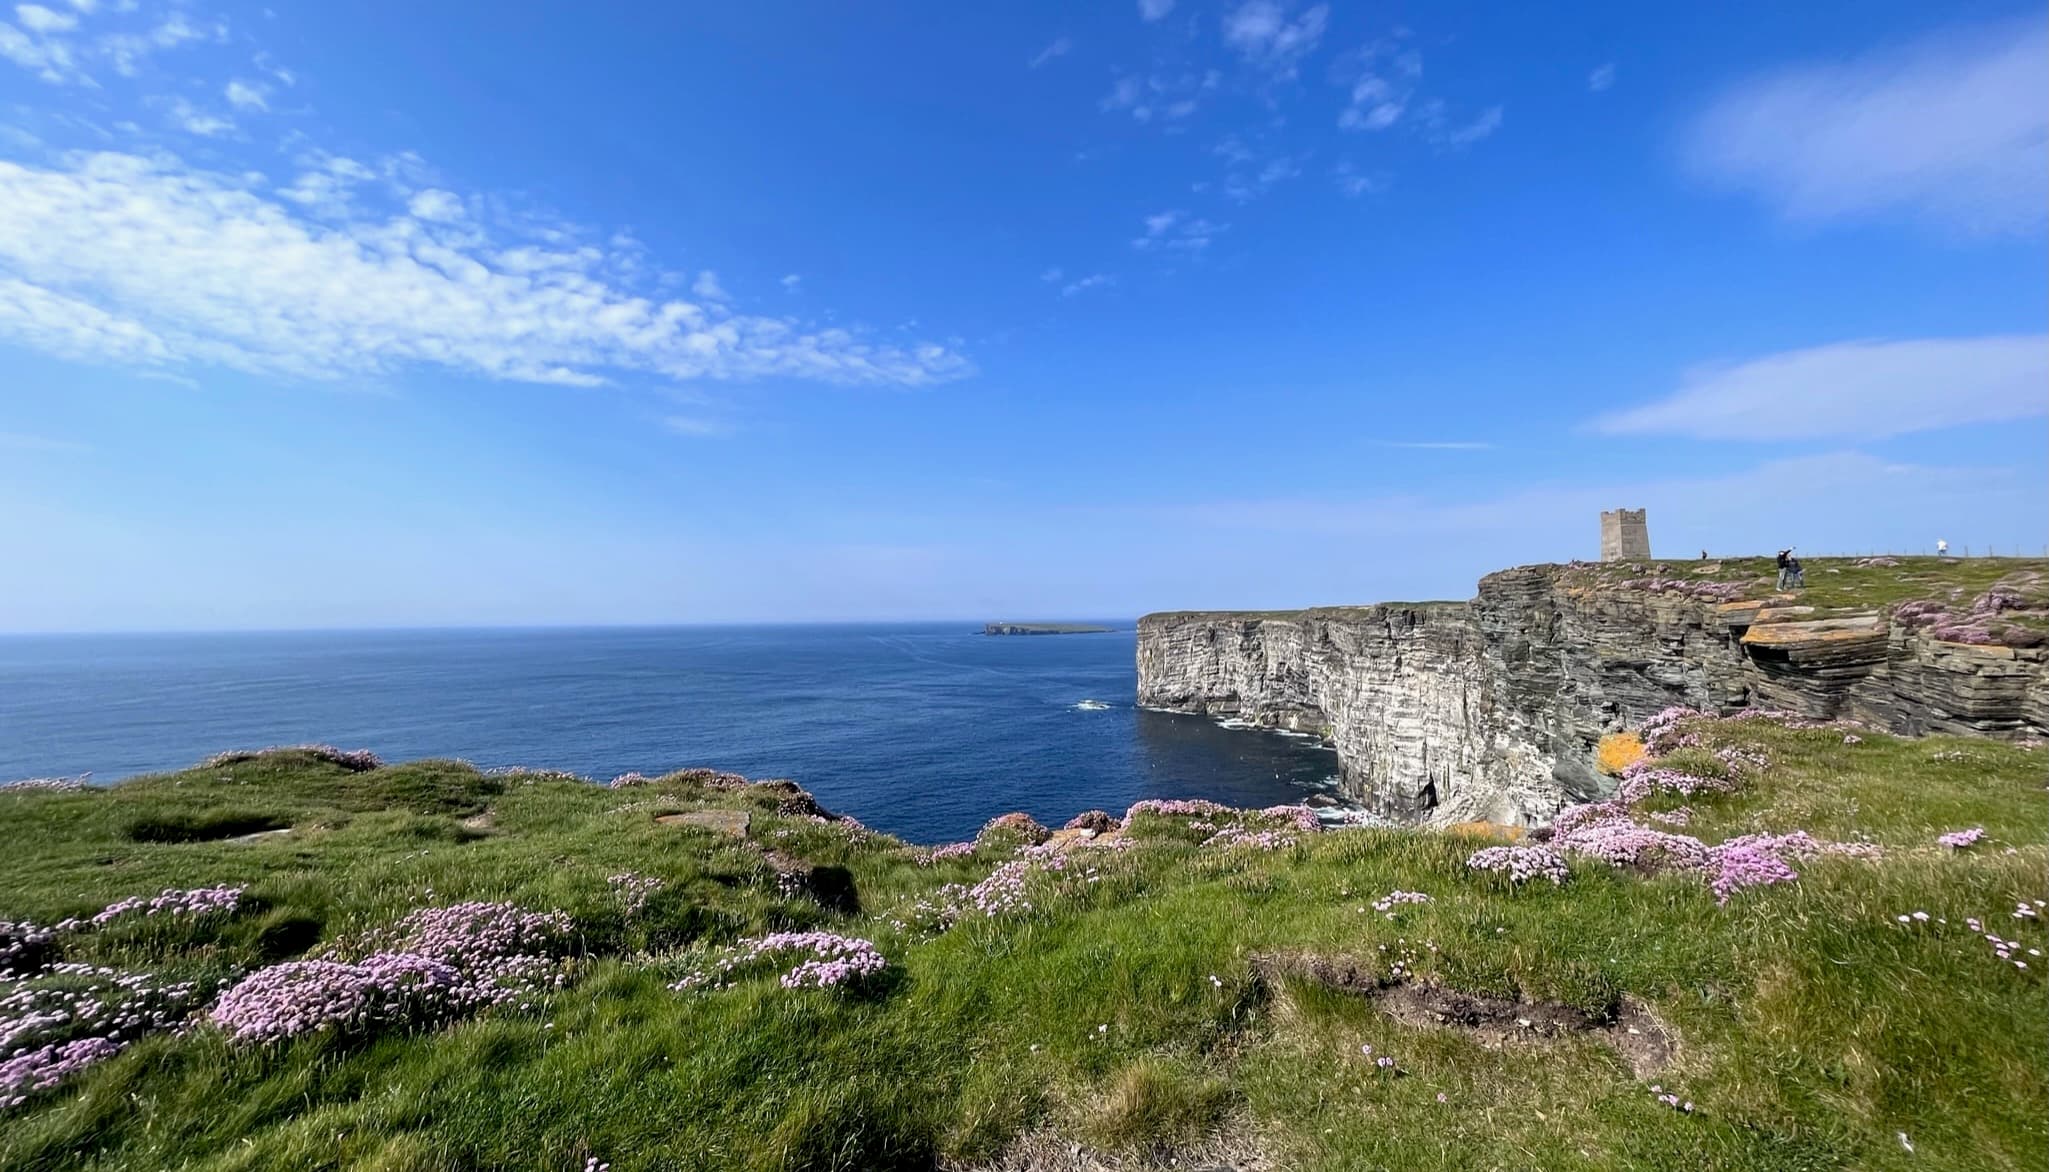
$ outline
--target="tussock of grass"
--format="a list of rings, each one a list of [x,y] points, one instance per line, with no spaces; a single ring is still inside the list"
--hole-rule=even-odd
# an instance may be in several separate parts
[[[1901,738],[1739,721],[1708,727],[1705,751],[1731,743],[1767,753],[1774,764],[1736,794],[1695,796],[1688,831],[1710,841],[1764,829],[1883,844],[1884,860],[1816,859],[1795,884],[1743,892],[1722,908],[1695,875],[1640,876],[1577,861],[1570,884],[1512,889],[1463,865],[1478,843],[1448,835],[1376,829],[1323,834],[1273,852],[1200,847],[1207,833],[1172,819],[1140,818],[1137,850],[1089,852],[1026,913],[931,934],[895,924],[909,903],[988,875],[994,855],[922,867],[902,843],[779,812],[789,794],[671,779],[629,789],[487,777],[457,763],[427,762],[358,771],[287,753],[87,792],[0,793],[0,918],[50,922],[164,888],[246,883],[248,908],[228,920],[134,922],[67,942],[65,958],[211,979],[361,938],[416,907],[483,898],[570,912],[578,923],[579,979],[533,1006],[356,1042],[313,1037],[269,1050],[236,1050],[210,1030],[153,1037],[0,1119],[0,1169],[581,1169],[588,1156],[628,1169],[974,1167],[1002,1162],[1026,1136],[1067,1135],[1133,1165],[1252,1135],[1271,1166],[1293,1168],[2038,1168],[2049,1162],[2049,1011],[2040,970],[1999,962],[1965,917],[2041,948],[2043,926],[2010,918],[2015,903],[2048,895],[2049,821],[2041,754],[1980,740]],[[1382,973],[1400,956],[1418,980],[1503,999],[1555,1001],[1599,1017],[1627,998],[1650,1006],[1680,1043],[1664,1085],[1697,1105],[1690,1115],[1662,1105],[1613,1048],[1588,1035],[1510,1044],[1392,1018],[1367,997],[1258,976],[1253,958],[1285,953],[1353,957]],[[860,994],[780,989],[771,974],[720,991],[671,992],[677,963],[748,934],[815,927],[873,940],[891,962],[887,980]],[[861,911],[839,913],[778,890],[762,849],[847,872]],[[292,826],[290,835],[137,842],[137,824],[199,826],[224,815]],[[657,811],[748,809],[751,840],[653,821]],[[638,912],[626,909],[607,877],[630,871],[663,883]],[[1934,846],[1935,834],[1980,824],[1988,840],[1965,852]],[[1432,895],[1387,917],[1371,904],[1395,889]]]
[[[1184,1062],[1157,1055],[1139,1057],[1116,1073],[1086,1114],[1082,1130],[1091,1139],[1107,1149],[1139,1155],[1160,1154],[1203,1137],[1220,1123],[1232,1097],[1225,1081]]]

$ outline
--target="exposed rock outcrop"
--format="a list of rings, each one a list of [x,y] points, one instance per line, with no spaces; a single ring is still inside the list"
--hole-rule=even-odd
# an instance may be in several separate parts
[[[1878,613],[1820,615],[1771,599],[1728,602],[1585,582],[1562,566],[1529,566],[1489,575],[1468,603],[1392,604],[1282,612],[1181,612],[1147,615],[1138,625],[1139,704],[1149,707],[1245,719],[1258,724],[1320,733],[1337,749],[1344,792],[1384,814],[1435,822],[1544,823],[1564,803],[1599,797],[1610,785],[1593,767],[1596,741],[1673,704],[1726,713],[1748,708],[1788,710],[1816,718],[1852,718],[1893,732],[2039,736],[2049,730],[2049,681],[2044,648],[1949,643]]]

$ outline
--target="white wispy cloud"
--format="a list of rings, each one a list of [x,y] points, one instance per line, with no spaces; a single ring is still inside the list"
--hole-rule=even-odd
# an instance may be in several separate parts
[[[256,111],[268,111],[268,88],[260,84],[239,79],[229,81],[224,90],[224,95],[230,104],[240,109]]]
[[[1278,185],[1301,174],[1301,160],[1294,156],[1284,155],[1266,161],[1256,169],[1234,170],[1226,175],[1221,190],[1225,197],[1237,203],[1246,203],[1265,195]]]
[[[1037,69],[1070,52],[1073,46],[1069,38],[1063,36],[1055,39],[1028,60],[1028,68]]]
[[[32,32],[45,34],[72,30],[78,26],[78,16],[68,13],[61,13],[41,5],[25,3],[14,6],[15,15],[22,27]]]
[[[1192,217],[1177,208],[1143,217],[1143,233],[1132,240],[1132,246],[1142,251],[1167,250],[1198,255],[1208,248],[1214,237],[1227,229],[1228,225],[1216,223],[1201,217]]]
[[[1398,37],[1370,43],[1342,56],[1333,71],[1334,79],[1348,88],[1348,100],[1338,119],[1339,128],[1352,131],[1384,131],[1396,125],[1407,111],[1424,71],[1421,53],[1403,45]]]
[[[62,84],[79,76],[72,47],[64,39],[32,33],[5,21],[0,21],[0,57],[35,74],[43,80],[55,84]]]
[[[1454,120],[1443,102],[1433,100],[1425,103],[1419,112],[1419,120],[1425,140],[1445,150],[1455,150],[1471,145],[1491,136],[1503,125],[1504,107],[1497,105],[1486,108],[1469,120]]]
[[[1099,101],[1099,107],[1106,112],[1125,111],[1139,123],[1151,122],[1156,118],[1171,122],[1186,118],[1199,108],[1202,98],[1220,85],[1221,75],[1214,70],[1173,72],[1159,71],[1148,74],[1130,73],[1116,78],[1110,91]]]
[[[68,0],[68,11],[45,4],[19,3],[12,7],[13,23],[0,19],[0,60],[8,61],[52,84],[98,86],[91,71],[104,66],[125,77],[137,77],[146,57],[190,42],[226,40],[228,26],[223,22],[200,23],[176,8],[161,16],[142,11],[139,3],[124,1],[102,16],[99,4]],[[86,17],[101,17],[97,26],[87,27]],[[109,27],[106,20],[113,19],[120,27]]]
[[[1792,220],[1811,221],[1880,213],[1907,214],[1955,232],[1984,233],[2042,230],[2049,196],[2049,20],[2035,15],[2018,21],[1953,30],[1851,60],[1800,65],[1740,83],[1717,96],[1686,134],[1685,151],[1691,169],[1715,184],[1758,195]]]
[[[412,194],[407,203],[409,213],[417,219],[439,223],[451,223],[461,220],[465,213],[462,199],[453,193],[442,189],[429,188]]]
[[[208,40],[219,41],[227,39],[227,28],[224,21],[205,26],[196,24],[182,13],[174,11],[142,32],[117,33],[101,37],[91,45],[91,55],[104,58],[123,76],[136,76],[144,59],[156,53],[190,43]]]
[[[180,96],[163,103],[168,121],[174,126],[188,133],[203,137],[216,137],[233,132],[236,128],[232,120],[211,111],[204,110]]]
[[[1064,275],[1064,271],[1061,267],[1055,266],[1045,269],[1040,275],[1040,281],[1048,283],[1060,282]]]
[[[1340,191],[1349,198],[1354,198],[1385,189],[1389,181],[1383,176],[1360,172],[1350,160],[1341,160],[1333,170],[1332,174]]]
[[[724,302],[729,300],[729,296],[722,286],[716,273],[710,270],[705,270],[698,273],[691,285],[691,291],[697,297],[713,302]]]
[[[1277,0],[1247,0],[1223,17],[1223,37],[1226,45],[1235,50],[1249,64],[1281,80],[1293,78],[1301,61],[1316,49],[1325,31],[1329,12],[1328,4],[1317,4],[1292,17],[1290,6]]]
[[[154,366],[172,361],[172,349],[157,333],[134,321],[113,315],[93,304],[10,277],[0,276],[0,336],[31,342],[37,348],[63,358],[79,361],[104,361],[127,365]]]
[[[354,195],[368,180],[412,173],[417,161],[395,160],[379,170],[329,156],[284,190],[244,173],[230,175],[192,167],[171,157],[92,152],[34,166],[0,161],[0,337],[70,358],[161,368],[212,364],[258,373],[316,379],[387,375],[414,366],[439,367],[503,380],[586,385],[633,373],[682,380],[777,376],[846,383],[928,384],[967,374],[970,363],[945,344],[883,345],[849,329],[813,327],[789,318],[739,313],[719,298],[659,298],[622,281],[628,258],[572,239],[565,229],[550,229],[546,239],[507,237],[509,229],[466,222],[456,228],[370,205]]]
[[[661,419],[664,429],[676,435],[694,438],[721,438],[733,435],[736,428],[727,422],[695,416],[670,415]]]
[[[1599,65],[1590,72],[1587,79],[1587,88],[1594,93],[1604,92],[1613,86],[1617,75],[1617,66],[1612,62]]]
[[[1115,276],[1107,274],[1096,273],[1085,276],[1065,285],[1061,290],[1061,297],[1072,297],[1091,289],[1115,284]]]
[[[1695,438],[1770,441],[1839,437],[1871,439],[1953,426],[2028,418],[2049,413],[2049,334],[1893,341],[1854,341],[1787,352],[1728,366],[1699,369],[1688,374],[1677,391],[1653,403],[1604,415],[1591,422],[1594,431],[1610,434],[1669,434]]]
[[[1175,6],[1175,0],[1138,0],[1138,8],[1142,21],[1155,22],[1163,19],[1172,12]]]
[[[801,287],[802,275],[795,273],[789,273],[779,279],[779,283],[786,291],[795,292]]]

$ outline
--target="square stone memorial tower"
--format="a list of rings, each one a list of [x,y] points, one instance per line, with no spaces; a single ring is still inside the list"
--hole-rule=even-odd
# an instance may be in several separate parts
[[[1629,561],[1648,560],[1652,557],[1649,543],[1645,510],[1619,509],[1601,512],[1601,561]]]

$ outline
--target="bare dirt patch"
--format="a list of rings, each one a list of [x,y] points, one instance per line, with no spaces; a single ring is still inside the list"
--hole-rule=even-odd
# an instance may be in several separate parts
[[[1608,1014],[1598,1015],[1555,1001],[1513,999],[1474,994],[1433,982],[1385,978],[1375,969],[1352,958],[1292,953],[1254,957],[1254,972],[1269,983],[1287,977],[1370,999],[1384,1014],[1408,1026],[1456,1029],[1493,1048],[1552,1040],[1570,1036],[1590,1036],[1606,1043],[1622,1056],[1638,1079],[1650,1077],[1669,1069],[1677,1054],[1677,1039],[1646,1004],[1625,995]]]
[[[947,1172],[1132,1172],[1170,1169],[1174,1172],[1278,1172],[1284,1166],[1270,1158],[1249,1135],[1230,1132],[1166,1153],[1149,1156],[1131,1156],[1099,1151],[1049,1130],[1024,1136],[993,1163],[975,1165],[941,1164]]]

